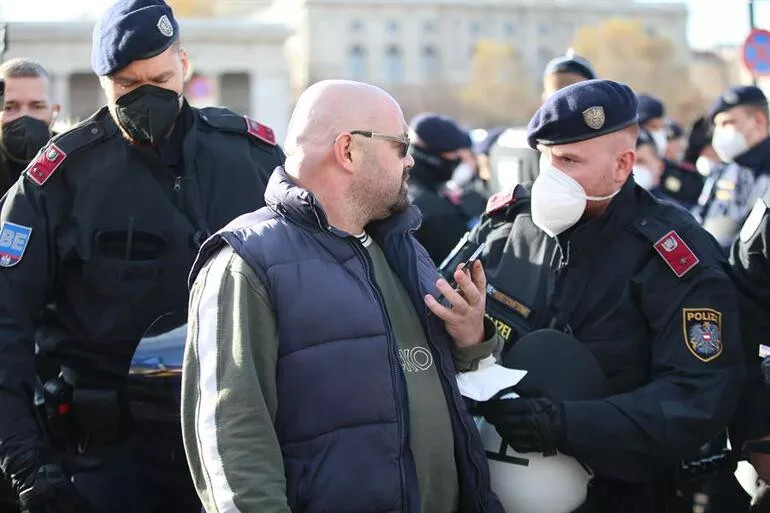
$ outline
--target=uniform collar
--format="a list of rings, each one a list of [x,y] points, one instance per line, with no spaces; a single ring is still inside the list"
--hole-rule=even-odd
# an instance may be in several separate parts
[[[637,208],[638,200],[636,191],[637,185],[630,175],[628,179],[621,188],[620,192],[613,198],[605,211],[597,217],[582,221],[573,229],[558,237],[559,244],[564,250],[567,244],[571,244],[571,259],[591,254],[601,247],[605,246],[609,238],[615,236],[617,229],[632,222],[634,214]]]
[[[746,167],[755,170],[770,169],[770,136],[760,142],[743,154],[735,158],[735,163],[743,167]]]

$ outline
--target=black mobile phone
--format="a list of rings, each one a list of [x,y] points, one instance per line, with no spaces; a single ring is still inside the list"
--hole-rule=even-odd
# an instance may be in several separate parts
[[[480,245],[471,255],[464,263],[461,269],[464,272],[468,271],[473,262],[478,259],[486,246],[486,242],[482,242]],[[449,282],[451,287],[456,288],[456,282],[453,277]],[[436,301],[441,302],[444,298],[443,293]],[[451,274],[454,276],[454,273]]]

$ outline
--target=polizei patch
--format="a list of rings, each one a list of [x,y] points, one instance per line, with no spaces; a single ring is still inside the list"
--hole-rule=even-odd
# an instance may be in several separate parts
[[[683,308],[683,326],[685,343],[693,355],[705,362],[712,361],[720,355],[723,349],[721,329],[721,322],[722,316],[721,312],[707,308],[690,309]]]

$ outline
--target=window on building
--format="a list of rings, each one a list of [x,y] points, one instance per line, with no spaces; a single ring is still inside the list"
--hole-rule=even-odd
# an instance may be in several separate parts
[[[423,23],[423,28],[424,32],[428,33],[432,33],[436,31],[436,22],[434,21],[428,20]]]
[[[505,22],[502,27],[502,31],[504,36],[511,36],[515,34],[515,25],[511,22]]]
[[[350,23],[349,27],[351,32],[358,33],[356,32],[361,32],[363,28],[363,23],[360,19],[355,19],[350,22]]]
[[[472,21],[469,27],[470,33],[470,34],[474,36],[480,35],[482,31],[482,27],[480,22],[476,21]]]
[[[355,45],[350,48],[348,58],[348,76],[352,79],[361,81],[367,79],[367,67],[366,50],[360,45]]]
[[[397,33],[399,30],[399,23],[395,20],[389,20],[386,25],[387,31],[390,33]]]
[[[69,76],[69,95],[70,115],[73,121],[80,121],[85,119],[92,115],[104,102],[104,96],[98,78],[91,73],[75,73]]]
[[[422,54],[422,65],[424,77],[428,81],[434,81],[440,78],[441,68],[440,57],[435,47],[431,46],[424,46]]]
[[[538,32],[540,36],[547,35],[549,32],[549,28],[547,24],[545,23],[539,23],[538,26]]]
[[[397,45],[393,45],[387,48],[385,58],[385,78],[388,83],[393,84],[399,84],[403,82],[404,75],[403,62],[403,55],[401,50]]]
[[[251,108],[251,86],[249,74],[245,73],[225,73],[220,76],[220,103],[237,113],[245,115],[253,115]]]

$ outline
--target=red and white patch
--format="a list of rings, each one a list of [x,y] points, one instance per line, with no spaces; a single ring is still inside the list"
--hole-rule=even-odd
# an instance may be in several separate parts
[[[486,209],[485,213],[489,215],[493,214],[512,204],[516,201],[514,194],[514,189],[506,192],[500,192],[495,194],[490,197],[486,205]]]
[[[276,139],[274,131],[270,128],[256,121],[244,116],[246,123],[248,133],[257,138],[272,145],[276,145]]]
[[[676,232],[672,230],[665,235],[654,245],[655,249],[673,271],[677,277],[682,277],[699,263],[698,258]]]
[[[26,173],[29,178],[35,183],[40,186],[44,185],[45,183],[66,158],[67,154],[54,144],[52,142],[42,150],[36,159],[28,167]]]

